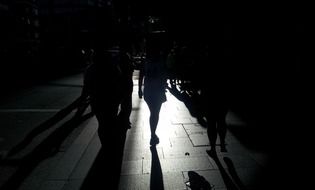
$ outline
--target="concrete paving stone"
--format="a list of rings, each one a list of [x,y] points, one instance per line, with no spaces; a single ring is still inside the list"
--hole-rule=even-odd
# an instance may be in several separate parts
[[[186,137],[182,137],[178,138],[170,138],[171,147],[179,147],[183,146],[184,147],[191,147],[192,149],[193,145],[191,141],[188,137],[184,138]]]
[[[101,149],[101,144],[98,136],[95,132],[95,134],[93,138],[83,154],[80,160],[69,177],[70,180],[79,179],[84,179],[87,175],[95,160],[98,154],[100,149]]]
[[[183,126],[188,135],[193,134],[198,134],[198,133],[202,134],[207,132],[207,129],[202,127],[202,126],[199,125],[194,123],[190,123],[192,124],[183,124]]]
[[[83,124],[87,126],[84,129],[76,139],[73,143],[75,145],[80,145],[86,147],[97,132],[98,127],[96,117],[94,117],[89,120],[87,120],[89,121]]]
[[[54,170],[51,171],[49,176],[48,179],[53,180],[67,180],[75,168],[80,158],[83,153],[82,146],[78,145],[73,145],[70,150],[66,151],[63,157],[60,161],[56,166]]]
[[[48,180],[44,182],[43,182],[40,187],[40,188],[37,189],[44,190],[62,190],[67,181],[65,180]]]
[[[57,154],[42,161],[32,172],[24,181],[24,182],[21,187],[23,188],[24,186],[31,189],[41,189],[33,186],[36,185],[41,184],[40,182],[36,182],[36,183],[33,181],[40,180],[44,182],[48,180],[49,181],[60,181],[58,180],[49,180],[50,177],[51,179],[51,172],[56,170],[56,165],[60,164],[60,163],[64,162],[64,159],[66,152],[58,152]],[[86,159],[85,159],[84,155],[83,157],[84,158],[79,161],[85,160],[85,163],[81,165],[80,163],[79,166],[75,168],[74,177],[78,177],[79,174],[83,175],[84,172],[81,172],[85,169],[88,170],[91,165],[92,164],[88,165],[86,160],[92,159],[93,159],[92,152],[93,148],[87,152],[92,153],[89,155],[87,155]],[[98,140],[98,137],[94,139]],[[97,148],[97,145],[93,147]],[[83,126],[81,127],[85,127],[87,126]],[[59,175],[58,173],[55,175]],[[81,135],[84,136],[86,135]]]
[[[183,138],[187,137],[187,135],[183,129],[181,129],[180,125],[176,125],[176,127],[175,127],[171,125],[167,125],[169,126],[164,126],[159,128],[156,132],[156,133],[159,137],[161,141],[162,138],[162,140],[164,139],[169,141],[169,139],[174,138]],[[148,134],[146,134],[145,138],[150,138],[150,133]]]
[[[177,108],[177,102],[175,101],[169,104],[170,106],[170,107],[174,108],[174,107],[176,108],[174,112],[174,116],[177,117],[192,117],[190,113],[189,114],[189,110],[185,107],[185,108],[180,110],[178,109]]]
[[[49,175],[49,171],[53,170],[55,167],[55,166],[62,158],[64,154],[64,152],[58,152],[58,153],[51,157],[45,159],[40,162],[36,167],[32,169],[31,173],[25,178],[20,186],[20,189],[31,189],[29,190],[36,189],[40,189],[42,183],[44,183],[46,179],[47,180]]]
[[[81,88],[77,88],[69,87],[69,88],[62,90],[60,94],[56,94],[55,97],[54,95],[49,105],[48,105],[43,108],[61,108],[65,105],[68,105],[70,101],[71,102],[79,97],[82,91],[82,86]]]
[[[1,133],[0,135],[2,139],[0,143],[0,150],[9,150],[23,139],[25,138],[25,135],[30,133],[34,128],[54,115],[56,113],[50,112],[47,113],[43,112],[0,112]]]
[[[130,150],[124,150],[124,154],[123,161],[132,161],[141,160],[145,158],[144,154],[142,149],[136,149],[138,150],[132,149]]]
[[[172,119],[168,116],[160,116],[159,119],[158,125],[160,126],[167,127],[171,125],[172,125],[171,120]]]
[[[124,153],[124,155],[123,160],[126,161],[146,160],[150,160],[152,156],[151,152],[149,148],[137,148],[139,149],[127,150],[125,148]],[[157,151],[160,158],[164,158],[163,148],[161,147],[156,147]]]
[[[195,171],[206,178],[210,183],[215,185],[215,189],[226,189],[220,172],[214,160],[206,154],[206,150],[210,148],[205,128],[201,127],[195,118],[191,116],[185,104],[167,92],[167,102],[162,104],[157,132],[161,142],[156,146],[163,176],[164,189],[190,189],[185,186],[188,171]],[[22,186],[31,189],[50,189],[75,190],[80,188],[100,148],[100,143],[97,134],[97,121],[95,117],[87,121],[85,129],[77,133],[78,137],[74,140],[67,139],[57,154],[52,157],[42,161],[25,180]],[[138,98],[137,89],[137,80],[134,80],[133,100],[132,104],[133,108],[130,120],[133,126],[127,133],[119,189],[150,189],[151,167],[150,135],[149,118],[150,113],[146,101]],[[0,103],[0,116],[10,112],[1,112],[1,109],[28,109],[27,114],[35,114],[34,109],[41,110],[41,119],[55,113],[77,97],[81,93],[82,83],[82,75],[68,80],[59,80],[47,85],[43,85],[36,89],[28,89],[17,96],[10,97],[11,102],[20,103],[17,107],[11,103]],[[244,147],[233,134],[228,131],[226,141],[228,152],[220,153],[220,147],[216,146],[220,163],[228,173],[228,167],[222,158],[226,157],[230,158],[240,179],[248,189],[257,189],[256,179],[258,179],[267,157],[263,152],[255,152]],[[245,122],[233,112],[229,112],[226,119],[229,125],[246,126]],[[46,94],[44,99],[35,99],[27,102],[25,97],[37,97],[41,94]],[[22,124],[21,118],[15,112],[11,117]],[[0,147],[8,138],[0,135]],[[1,175],[3,170],[1,165]],[[219,145],[219,138],[217,144]],[[0,178],[2,180],[5,176]]]
[[[140,136],[142,139],[142,134],[143,130],[142,129],[143,124],[142,122],[138,122],[135,124],[136,123],[131,123],[131,128],[127,130],[126,139],[126,140],[130,137],[135,136],[133,135],[137,136]]]
[[[209,146],[209,141],[208,137],[206,133],[201,133],[203,134],[193,134],[189,135],[189,137],[194,147],[195,145],[195,147],[202,146]]]
[[[145,147],[144,144],[145,143],[147,143],[146,140],[138,137],[136,138],[134,138],[130,137],[132,138],[128,138],[125,143],[125,147],[124,145],[125,150],[130,150],[141,149]]]
[[[122,190],[145,190],[150,189],[150,181],[151,175],[149,174],[145,174],[143,175],[127,175],[121,176],[120,181],[119,189]],[[161,174],[164,176],[162,176],[163,181],[159,182],[164,185],[163,186],[165,190],[181,190],[186,189],[183,179],[183,176],[181,172],[168,172]]]
[[[134,161],[124,161],[122,164],[121,175],[127,175],[138,174],[142,174],[143,172],[143,160],[136,160]]]
[[[150,175],[146,174],[147,175],[142,175],[138,174],[140,175],[123,175],[120,177],[119,190],[145,190],[150,189]]]
[[[173,124],[192,124],[195,122],[191,122],[193,121],[189,118],[191,117],[179,118],[181,117],[176,117],[172,119],[171,122]]]
[[[144,124],[144,121],[143,120],[138,118],[139,119],[131,119],[131,129],[128,130],[128,133],[137,133],[141,132]]]
[[[64,77],[57,79],[53,80],[48,84],[54,84],[71,85],[82,85],[83,83],[83,73],[78,73],[76,74],[75,74]]]
[[[10,166],[4,165],[0,165],[0,186],[6,182],[18,168],[17,166]]]
[[[66,181],[66,183],[64,185],[61,190],[77,190],[81,189],[81,187],[84,181],[84,179],[73,179]]]
[[[62,108],[70,103],[74,100],[79,97],[82,89],[80,88],[73,88],[48,85],[44,85],[29,89],[22,93],[15,96],[11,97],[6,101],[0,101],[2,102],[0,106],[2,108],[26,109],[29,108],[35,109],[35,108],[39,109],[52,108]]]
[[[224,161],[223,158],[225,157],[230,158],[235,168],[261,168],[261,165],[253,159],[247,155],[235,155],[227,153],[220,153],[218,150],[218,157],[221,164],[224,168],[227,168],[227,166]],[[212,158],[208,157],[210,161],[216,170],[218,167],[214,160]]]
[[[160,138],[161,139],[166,139],[180,137],[187,137],[187,135],[185,131],[182,127],[181,125],[173,125],[169,123],[165,125],[159,125],[157,130],[156,132]],[[151,134],[149,133],[151,132],[147,131],[146,134],[145,138],[149,138]]]
[[[62,143],[59,148],[59,151],[66,151],[72,144],[82,132],[83,131],[85,127],[89,127],[91,125],[96,126],[96,124],[92,124],[92,122],[91,120],[87,120],[83,122],[79,126],[73,129],[72,131]],[[92,120],[95,120],[95,118],[92,118]]]
[[[70,148],[66,151],[63,157],[56,166],[54,170],[50,173],[49,179],[55,180],[58,179],[62,180],[63,179],[68,179],[70,175],[76,166],[91,140],[95,134],[97,129],[97,125],[92,125],[87,127],[86,127],[73,143]]]
[[[209,161],[206,156],[202,156],[204,157],[191,157],[187,158],[167,159],[160,159],[161,168],[163,173],[166,172],[172,172],[185,171],[196,170],[209,169],[213,169],[212,165]],[[143,173],[147,174],[151,172],[151,161],[149,160],[143,160]]]
[[[188,111],[188,110],[186,106],[183,102],[178,101],[177,100],[176,105],[177,110],[182,111]]]
[[[169,147],[167,148],[163,147],[163,151],[165,159],[189,157],[196,157],[203,156],[207,156],[206,150],[210,148],[208,147],[196,147],[190,148],[192,147],[188,147],[182,146],[184,147]]]
[[[163,179],[164,189],[167,190],[182,190],[186,189],[186,187],[183,176],[182,172],[166,172],[161,175],[163,175]]]
[[[37,178],[31,177],[33,178],[23,181],[22,183],[19,187],[18,189],[21,190],[26,190],[41,189],[42,187],[42,183],[43,183],[42,179],[38,178]],[[54,187],[55,185],[56,184],[52,185]],[[53,187],[52,189],[54,189]]]
[[[187,134],[185,130],[182,125],[171,125],[172,129],[173,128],[175,136],[173,137],[179,137],[177,138],[183,137],[187,137]]]
[[[166,137],[159,135],[159,133],[157,133],[157,135],[159,138],[159,144],[155,145],[158,147],[170,147],[171,145],[170,139]],[[150,144],[150,136],[146,137],[143,140],[144,143],[143,143],[142,147],[145,148],[149,149],[151,145]]]

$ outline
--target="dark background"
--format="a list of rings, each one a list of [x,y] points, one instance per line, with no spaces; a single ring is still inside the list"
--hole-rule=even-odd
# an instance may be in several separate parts
[[[137,41],[145,33],[147,16],[157,16],[161,18],[162,24],[168,31],[171,38],[209,44],[209,48],[212,55],[212,61],[220,63],[228,74],[229,99],[232,109],[241,115],[255,127],[253,131],[239,132],[241,136],[251,143],[251,139],[258,139],[258,144],[264,148],[272,150],[281,164],[270,168],[291,179],[291,175],[284,172],[288,165],[296,164],[303,168],[307,156],[301,157],[299,153],[308,151],[309,138],[307,137],[308,125],[304,124],[307,101],[304,95],[304,76],[302,69],[306,64],[306,32],[310,26],[305,21],[303,16],[305,12],[296,5],[282,4],[233,4],[203,3],[196,1],[152,1],[136,0],[125,2],[118,0],[109,1],[103,0],[0,0],[0,62],[1,66],[0,81],[2,95],[28,85],[76,72],[80,72],[86,67],[81,50],[90,48],[100,43],[105,42],[112,36],[119,38],[123,36],[132,41]],[[296,169],[295,174],[304,173],[303,169]]]

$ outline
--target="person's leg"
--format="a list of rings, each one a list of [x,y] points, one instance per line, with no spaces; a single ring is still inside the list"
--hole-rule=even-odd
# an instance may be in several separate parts
[[[216,122],[213,117],[214,116],[210,117],[212,116],[207,116],[207,135],[209,140],[210,146],[210,148],[209,152],[212,152],[210,153],[215,154],[216,152],[216,147],[217,133]]]
[[[222,112],[218,117],[218,126],[217,124],[218,129],[216,130],[218,130],[218,134],[220,139],[220,144],[221,150],[222,152],[226,152],[227,150],[226,151],[225,141],[227,130],[226,117],[227,111],[225,110],[223,111]]]
[[[113,136],[112,131],[116,128],[118,127],[117,117],[117,113],[118,107],[119,106],[115,107],[108,106],[107,110],[96,112],[95,114],[98,121],[98,135],[101,142],[102,146],[107,146],[111,141]]]
[[[150,112],[149,122],[150,124],[151,137],[150,144],[153,145],[158,144],[159,142],[159,140],[156,134],[156,131],[159,119],[159,114],[161,107],[162,103],[156,102],[152,103],[151,101],[148,105]]]
[[[118,122],[115,122],[115,118],[102,115],[97,115],[102,117],[97,117],[99,122],[98,130],[98,134],[100,139],[101,145],[102,145],[98,156],[97,155],[98,164],[96,170],[100,173],[95,173],[100,176],[96,176],[98,180],[106,180],[106,178],[102,178],[101,172],[103,172],[108,169],[108,162],[111,166],[111,172],[109,176],[107,176],[108,183],[104,184],[110,189],[117,189],[119,185],[120,174],[123,157],[124,147],[126,137],[126,133],[127,129],[126,130],[124,126],[120,126]]]
[[[130,117],[132,110],[132,90],[131,93],[130,93],[125,97],[121,103],[121,109],[119,114],[119,118],[122,124],[127,128],[131,128]]]

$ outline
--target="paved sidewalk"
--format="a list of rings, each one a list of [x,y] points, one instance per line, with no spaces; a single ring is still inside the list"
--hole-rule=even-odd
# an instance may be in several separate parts
[[[196,118],[192,117],[185,105],[167,91],[167,102],[164,103],[161,109],[157,133],[160,139],[160,144],[156,145],[156,149],[150,149],[149,109],[143,99],[139,99],[137,94],[138,90],[137,81],[136,77],[134,81],[133,102],[133,111],[131,117],[132,127],[127,133],[121,173],[120,185],[119,189],[134,190],[162,189],[169,190],[176,190],[191,189],[184,184],[189,180],[188,172],[194,172],[202,176],[215,190],[232,189],[227,187],[235,185],[236,189],[261,189],[263,185],[261,180],[264,169],[267,165],[269,156],[262,152],[256,151],[249,149],[242,145],[238,139],[228,130],[226,141],[228,153],[221,153],[218,145],[218,160],[213,159],[206,154],[206,150],[210,148],[205,128],[199,125]],[[42,160],[32,171],[23,182],[19,189],[24,190],[28,189],[53,190],[78,190],[82,185],[90,170],[93,165],[101,147],[97,133],[97,122],[94,116],[84,122],[79,126],[75,136],[72,133],[72,140],[65,141],[67,146],[61,146],[57,153]],[[232,112],[229,112],[227,119],[229,126],[245,126],[246,124]],[[104,186],[99,189],[106,189],[106,184],[111,182],[104,181]],[[272,186],[266,181],[262,181],[267,186]],[[106,175],[110,171],[104,171],[104,180]]]
[[[243,190],[245,186],[248,189],[258,189],[262,186],[259,181],[265,162],[267,162],[268,156],[261,152],[255,152],[248,149],[243,146],[229,130],[226,139],[228,153],[221,153],[218,145],[219,161],[216,162],[206,154],[206,150],[210,148],[205,128],[199,125],[196,118],[192,117],[185,105],[167,91],[167,101],[163,105],[160,114],[160,119],[157,130],[157,133],[160,138],[160,144],[156,146],[157,151],[157,155],[150,151],[149,140],[150,140],[149,117],[149,111],[147,106],[143,99],[139,100],[135,93],[133,105],[134,110],[132,117],[133,128],[128,132],[125,148],[123,166],[121,174],[120,189],[150,189],[150,179],[156,175],[156,170],[160,171],[161,177],[157,183],[163,184],[165,190],[170,189],[176,189],[180,190],[188,188],[185,184],[188,180],[188,171],[193,171],[204,177],[215,189],[226,189],[226,182],[230,179]],[[228,125],[246,125],[237,116],[230,112],[227,118]],[[136,86],[134,92],[138,92]],[[222,164],[223,170],[220,164]]]

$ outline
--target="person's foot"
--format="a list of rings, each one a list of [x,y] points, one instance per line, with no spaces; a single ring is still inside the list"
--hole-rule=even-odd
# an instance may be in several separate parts
[[[153,135],[155,136],[151,136],[150,142],[151,143],[149,144],[153,146],[159,144],[159,139],[157,135]]]

